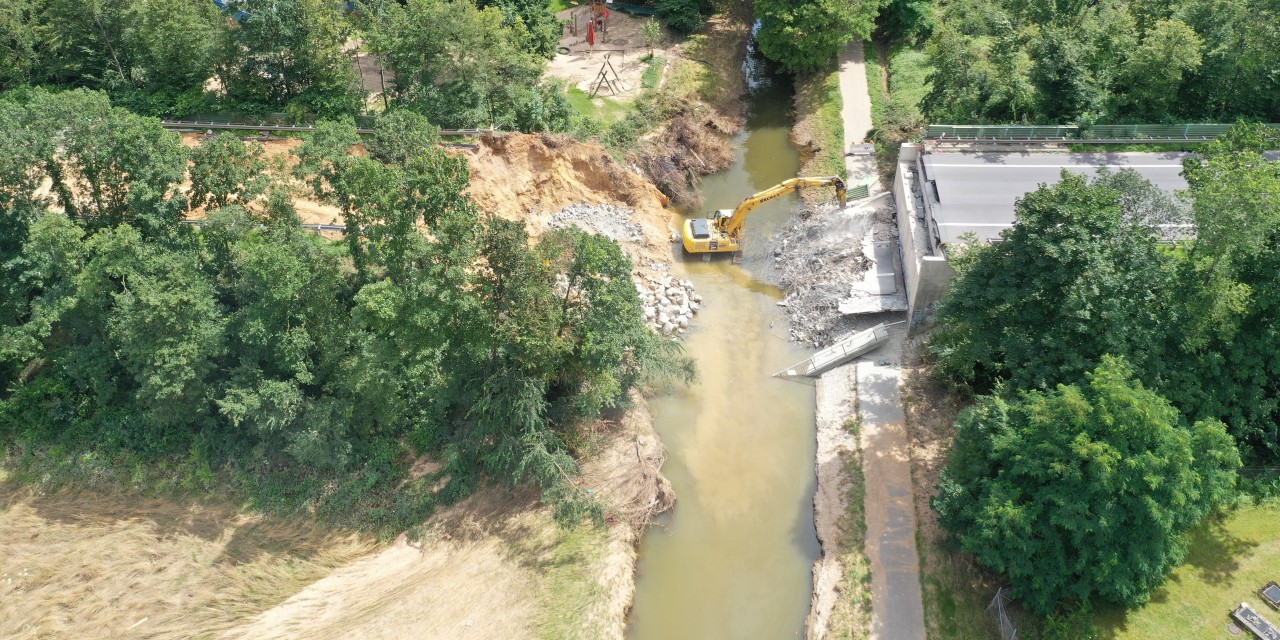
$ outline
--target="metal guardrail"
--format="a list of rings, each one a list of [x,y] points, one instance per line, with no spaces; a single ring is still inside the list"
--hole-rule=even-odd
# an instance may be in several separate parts
[[[180,129],[199,130],[203,129],[222,130],[246,130],[276,132],[297,132],[306,133],[315,131],[315,127],[307,125],[272,124],[260,124],[237,122],[202,120],[161,120],[161,126],[167,129]],[[441,129],[438,135],[446,137],[475,137],[496,131],[495,129]],[[357,126],[356,132],[360,134],[372,134],[375,129]]]
[[[1124,144],[1143,141],[1198,142],[1213,140],[1231,129],[1234,124],[1179,124],[1175,125],[1096,125],[1084,128],[1072,125],[1052,126],[1018,125],[928,125],[924,135],[926,139],[937,141],[1026,142],[1066,142],[1090,144]],[[1280,124],[1265,124],[1276,136],[1280,140]]]

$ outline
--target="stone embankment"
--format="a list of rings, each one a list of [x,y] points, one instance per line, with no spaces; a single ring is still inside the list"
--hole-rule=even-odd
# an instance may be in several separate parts
[[[701,307],[703,300],[688,280],[682,280],[665,273],[670,264],[659,262],[650,262],[640,259],[632,276],[636,289],[644,306],[644,317],[647,325],[660,334],[674,337],[685,333]],[[607,204],[572,204],[551,215],[545,225],[550,229],[576,227],[588,232],[600,234],[619,242],[624,248],[641,243],[645,238],[645,227],[636,220],[635,212],[627,207]]]
[[[693,319],[701,308],[703,299],[701,295],[696,293],[691,282],[666,275],[650,276],[637,271],[633,276],[636,280],[635,285],[644,307],[644,316],[647,324],[656,331],[665,336],[673,336],[685,333]]]

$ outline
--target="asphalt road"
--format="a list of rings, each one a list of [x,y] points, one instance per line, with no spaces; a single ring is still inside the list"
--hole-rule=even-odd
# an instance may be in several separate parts
[[[926,177],[936,184],[939,205],[933,211],[942,242],[952,242],[965,232],[973,232],[981,239],[996,238],[1000,231],[1013,223],[1015,200],[1042,184],[1058,182],[1062,169],[1091,176],[1104,167],[1112,171],[1131,168],[1159,187],[1170,192],[1188,188],[1185,180],[1180,176],[1182,159],[1191,154],[1173,152],[1135,153],[935,153],[924,156]]]

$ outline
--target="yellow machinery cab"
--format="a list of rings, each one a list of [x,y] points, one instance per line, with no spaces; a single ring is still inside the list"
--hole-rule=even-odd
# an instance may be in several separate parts
[[[739,237],[732,236],[719,230],[713,221],[732,215],[731,210],[722,210],[715,212],[710,218],[692,218],[685,220],[682,237],[684,249],[690,253],[729,253],[736,252],[741,249]]]

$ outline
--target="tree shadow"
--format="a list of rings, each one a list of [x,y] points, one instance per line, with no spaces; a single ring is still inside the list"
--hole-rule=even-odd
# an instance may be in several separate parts
[[[222,543],[222,549],[213,562],[217,564],[241,565],[268,556],[286,555],[299,559],[310,559],[341,538],[354,536],[355,530],[340,528],[301,518],[248,512],[232,502],[179,496],[158,498],[126,492],[104,492],[68,488],[45,492],[40,487],[9,479],[0,483],[0,514],[22,505],[32,510],[35,516],[49,523],[88,529],[110,527],[125,523],[134,523],[149,527],[158,541],[190,536],[210,544]]]
[[[1196,569],[1200,578],[1209,584],[1219,586],[1227,583],[1239,568],[1238,558],[1249,553],[1258,546],[1257,542],[1240,538],[1232,534],[1225,526],[1225,518],[1216,515],[1207,518],[1188,534],[1189,549],[1185,564]]]

